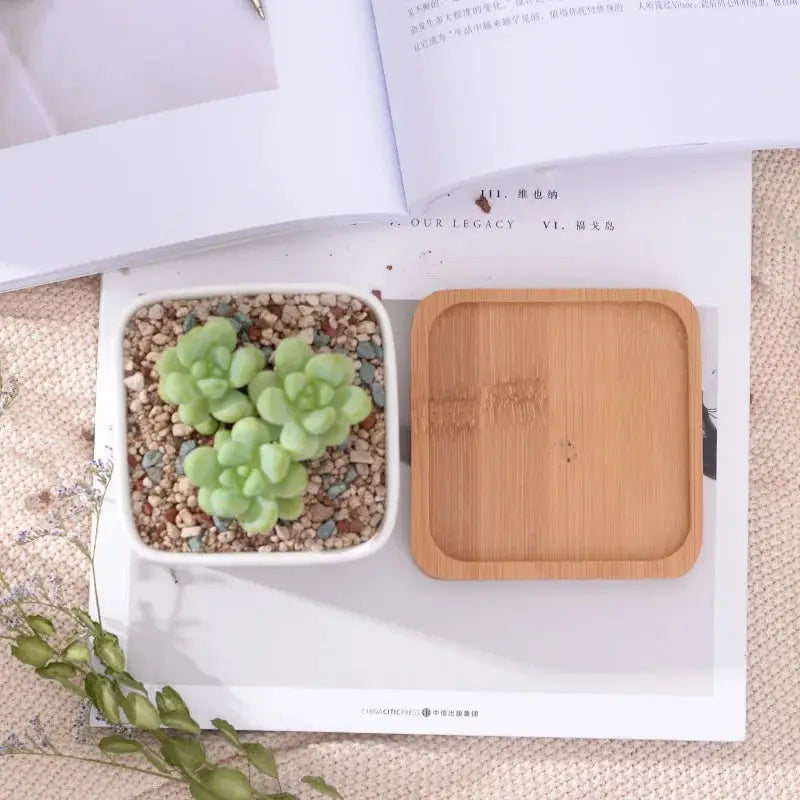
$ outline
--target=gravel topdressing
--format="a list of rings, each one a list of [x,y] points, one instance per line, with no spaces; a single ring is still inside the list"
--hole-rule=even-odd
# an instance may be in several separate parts
[[[127,422],[128,461],[133,518],[144,543],[156,549],[175,552],[320,551],[355,546],[373,537],[385,514],[385,394],[381,331],[371,309],[353,297],[332,294],[300,295],[261,294],[256,296],[222,296],[196,300],[169,300],[139,308],[127,325],[123,346],[125,381],[128,401]],[[213,444],[213,437],[204,437],[180,422],[176,407],[165,405],[158,395],[155,362],[163,349],[175,345],[180,335],[213,315],[229,317],[235,323],[240,343],[261,346],[271,369],[274,350],[283,338],[294,336],[306,341],[317,352],[341,351],[356,359],[356,385],[362,385],[373,397],[373,411],[339,448],[330,448],[316,461],[304,462],[309,474],[304,516],[294,522],[280,522],[270,533],[248,536],[235,521],[209,517],[197,507],[197,490],[182,473],[183,458],[197,446]]]

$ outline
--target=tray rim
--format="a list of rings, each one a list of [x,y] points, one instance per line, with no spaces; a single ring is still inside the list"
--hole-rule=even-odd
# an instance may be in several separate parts
[[[411,358],[411,395],[412,485],[411,548],[414,562],[428,577],[447,580],[570,579],[653,579],[676,578],[685,574],[696,564],[702,545],[703,505],[702,490],[702,371],[699,314],[694,304],[682,293],[665,289],[533,289],[529,288],[515,289],[442,289],[428,295],[419,302],[412,325]],[[483,302],[546,303],[653,303],[668,307],[681,321],[687,334],[688,410],[690,425],[689,470],[693,477],[689,483],[689,527],[681,545],[672,553],[657,559],[631,559],[566,561],[560,560],[518,561],[463,561],[450,556],[441,549],[432,536],[428,518],[430,466],[421,430],[427,427],[413,422],[427,417],[427,402],[415,390],[422,348],[427,352],[427,339],[438,318],[455,305]]]

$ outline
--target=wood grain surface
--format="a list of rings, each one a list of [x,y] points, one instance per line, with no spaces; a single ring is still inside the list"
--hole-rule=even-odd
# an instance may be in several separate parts
[[[412,343],[412,549],[417,565],[432,577],[452,579],[601,578],[675,577],[688,571],[698,556],[702,533],[702,418],[699,320],[694,306],[682,295],[660,290],[462,290],[438,292],[421,301],[414,322]]]

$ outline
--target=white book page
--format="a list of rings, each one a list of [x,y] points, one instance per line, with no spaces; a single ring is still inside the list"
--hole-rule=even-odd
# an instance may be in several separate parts
[[[369,0],[266,2],[267,22],[260,21],[248,0],[172,0],[168,3],[109,3],[105,0],[29,0],[0,3],[0,287],[27,282],[57,271],[84,272],[176,246],[195,246],[244,232],[248,235],[302,221],[403,212],[404,200]]]
[[[800,142],[800,123],[795,100],[800,94],[800,71],[795,67],[800,14],[799,0],[373,0],[407,198],[412,208],[468,180],[532,163],[547,163],[661,147],[741,144],[780,145]]]
[[[397,355],[401,446],[401,505],[392,538],[378,554],[339,566],[205,570],[193,564],[170,571],[133,556],[121,534],[120,481],[114,480],[102,521],[97,555],[99,588],[107,624],[124,639],[133,674],[150,686],[174,685],[190,703],[201,726],[221,711],[241,729],[490,735],[705,739],[742,739],[745,723],[751,174],[748,153],[559,167],[515,176],[497,183],[487,215],[473,203],[482,184],[467,186],[401,225],[363,225],[278,237],[105,275],[101,303],[96,431],[98,453],[117,443],[114,395],[119,391],[112,345],[121,312],[141,294],[188,287],[292,281],[335,282],[381,293],[391,321]],[[711,419],[704,448],[703,547],[689,574],[675,580],[519,581],[443,581],[428,579],[411,557],[409,464],[411,320],[417,300],[440,288],[665,288],[685,293],[700,309],[704,400]],[[235,613],[242,608],[268,610],[269,636],[252,636],[252,615]],[[454,715],[451,709],[473,709],[478,715]]]

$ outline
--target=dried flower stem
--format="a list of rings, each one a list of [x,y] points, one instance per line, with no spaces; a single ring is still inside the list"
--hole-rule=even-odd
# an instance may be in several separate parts
[[[21,750],[8,753],[8,755],[25,756],[44,756],[54,758],[58,758],[89,763],[118,768],[147,775],[174,782],[182,782],[182,779],[174,776],[152,770],[141,768],[115,761],[111,761],[63,753],[59,751],[51,752],[37,748],[32,750]]]

